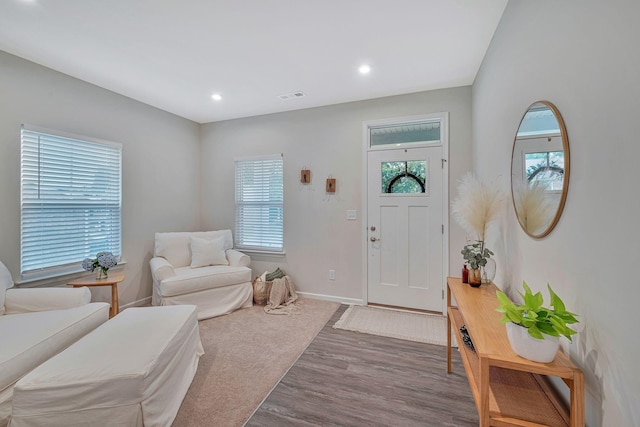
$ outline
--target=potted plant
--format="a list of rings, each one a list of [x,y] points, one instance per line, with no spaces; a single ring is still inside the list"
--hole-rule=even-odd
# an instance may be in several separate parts
[[[484,247],[484,241],[476,241],[476,243],[467,244],[461,252],[464,258],[469,265],[469,276],[468,281],[471,286],[475,287],[479,287],[482,282],[481,268],[487,265],[488,260],[494,253],[487,248]]]
[[[518,305],[514,304],[502,291],[496,291],[500,306],[495,310],[504,314],[501,321],[506,324],[508,337],[513,350],[519,355],[530,360],[543,363],[551,362],[554,358],[559,346],[559,337],[563,336],[571,341],[576,331],[566,325],[577,323],[576,314],[567,311],[563,302],[553,291],[549,283],[547,286],[549,291],[551,308],[543,306],[543,297],[540,292],[533,294],[527,283],[523,281],[524,293],[519,292],[524,302]]]
[[[108,277],[108,270],[112,267],[117,266],[117,257],[110,252],[98,252],[95,259],[85,258],[82,262],[82,266],[84,270],[92,272],[97,270],[97,279],[103,279]]]
[[[487,265],[487,261],[493,253],[485,247],[485,238],[489,230],[498,225],[504,201],[504,194],[498,186],[485,184],[468,172],[459,182],[458,195],[452,204],[452,215],[465,230],[474,236],[476,243],[466,245],[461,253],[471,265],[471,258],[479,261],[478,267],[474,268],[475,261],[471,268],[479,271],[474,272],[480,276],[480,269]],[[485,283],[490,282],[494,277],[486,277]],[[472,275],[470,270],[469,279],[470,284]]]

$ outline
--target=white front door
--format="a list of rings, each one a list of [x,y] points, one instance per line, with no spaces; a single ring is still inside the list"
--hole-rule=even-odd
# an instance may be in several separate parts
[[[443,149],[441,145],[429,147],[368,151],[367,228],[367,302],[403,307],[442,312],[444,275],[443,270],[443,228]]]

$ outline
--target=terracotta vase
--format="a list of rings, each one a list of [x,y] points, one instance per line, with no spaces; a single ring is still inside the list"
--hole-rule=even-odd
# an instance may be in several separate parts
[[[474,287],[478,287],[481,285],[482,281],[481,274],[481,270],[479,269],[469,269],[469,274],[468,281],[470,286]]]

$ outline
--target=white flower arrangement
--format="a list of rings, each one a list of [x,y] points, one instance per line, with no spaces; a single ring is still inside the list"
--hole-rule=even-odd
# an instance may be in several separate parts
[[[485,268],[488,260],[494,253],[485,246],[485,237],[489,228],[498,222],[503,203],[505,199],[503,191],[496,186],[492,187],[487,186],[471,174],[467,172],[459,182],[457,198],[452,202],[452,214],[459,224],[468,232],[475,235],[476,243],[468,243],[461,252],[465,261],[470,265],[469,278],[469,285],[478,287],[482,283],[488,283],[494,277],[487,277]]]
[[[92,272],[97,269],[101,270],[102,275],[107,276],[109,269],[117,265],[117,257],[110,252],[98,252],[95,259],[85,258],[82,262],[82,266],[84,270]]]

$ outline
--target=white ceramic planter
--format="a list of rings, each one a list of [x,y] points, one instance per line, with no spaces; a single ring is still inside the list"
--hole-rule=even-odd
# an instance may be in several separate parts
[[[506,324],[507,334],[511,345],[514,351],[520,356],[533,361],[543,363],[549,363],[554,359],[559,347],[559,337],[555,337],[544,334],[545,339],[541,340],[530,336],[527,329],[510,322]]]

